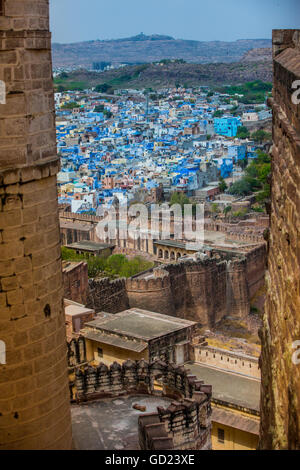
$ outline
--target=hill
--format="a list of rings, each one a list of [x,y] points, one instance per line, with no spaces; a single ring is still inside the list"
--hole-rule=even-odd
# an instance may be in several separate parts
[[[213,41],[206,42],[200,41],[176,39],[169,36],[157,35],[152,35],[148,36],[142,34],[129,38],[110,40],[100,40],[67,44],[62,44],[54,43],[52,48],[53,52],[53,61],[54,67],[63,66],[79,66],[85,68],[90,68],[94,62],[110,62],[114,64],[124,63],[129,64],[145,63],[159,61],[163,59],[182,59],[188,62],[201,63],[234,62],[239,61],[248,50],[255,48],[267,48],[271,47],[271,40],[267,39],[239,40],[233,42]]]
[[[267,61],[271,62],[272,60],[272,49],[270,48],[255,48],[257,49],[252,49],[246,52],[243,57],[242,56],[241,62],[250,62]]]
[[[163,63],[157,64],[147,64],[128,66],[99,73],[95,72],[89,72],[85,70],[78,70],[67,74],[65,73],[55,79],[55,85],[57,90],[61,90],[84,89],[97,86],[104,83],[115,89],[122,88],[158,88],[175,86],[177,84],[190,87],[193,86],[208,85],[212,86],[235,85],[258,80],[265,82],[272,82],[272,63],[264,61],[255,63],[239,62],[228,64],[223,63],[213,64],[195,64],[164,61]]]

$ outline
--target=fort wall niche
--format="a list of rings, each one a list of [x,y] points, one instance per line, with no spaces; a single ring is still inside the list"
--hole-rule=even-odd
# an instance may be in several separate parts
[[[72,440],[66,354],[66,338],[64,312],[56,181],[59,164],[56,149],[56,142],[51,54],[51,39],[49,31],[49,0],[1,0],[2,14],[0,18],[0,79],[6,84],[6,104],[0,104],[0,281],[0,340],[6,344],[6,364],[0,364],[0,449],[70,449]]]
[[[300,339],[300,235],[299,215],[300,209],[300,105],[292,102],[292,94],[296,91],[292,86],[295,81],[300,79],[300,30],[273,30],[273,52],[274,78],[273,97],[270,101],[273,111],[272,181],[271,186],[271,221],[269,242],[267,284],[267,293],[261,338],[262,342],[261,366],[262,372],[261,423],[260,448],[265,449],[300,449],[300,365],[293,361],[293,342]]]

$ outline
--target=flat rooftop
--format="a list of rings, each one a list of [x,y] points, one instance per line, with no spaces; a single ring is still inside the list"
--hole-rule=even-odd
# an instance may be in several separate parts
[[[64,272],[67,272],[71,271],[75,268],[81,264],[85,263],[85,261],[69,261],[63,260],[62,263],[62,267]]]
[[[76,450],[139,450],[138,435],[138,417],[144,413],[133,408],[133,404],[138,404],[142,406],[146,406],[146,413],[156,412],[158,406],[167,408],[173,400],[164,397],[146,396],[138,396],[112,398],[99,400],[84,404],[71,406],[72,426],[72,430],[74,446]]]
[[[191,246],[191,242],[190,244],[182,242],[178,242],[173,240],[159,240],[152,243],[155,245],[160,245],[170,247],[178,248],[183,249],[189,251],[198,251],[198,248],[193,249]]]
[[[127,336],[137,338],[148,341],[155,338],[169,334],[174,332],[198,324],[195,322],[136,308],[132,308],[104,318],[97,318],[90,322],[86,323],[86,327],[92,328],[117,334],[121,334]]]
[[[67,305],[69,306],[65,306],[65,314],[69,316],[80,316],[82,315],[94,313],[94,310],[92,309],[87,308],[83,306],[75,305]]]
[[[116,245],[112,244],[104,243],[99,243],[91,241],[87,241],[83,240],[85,241],[75,242],[71,244],[65,246],[68,248],[81,250],[90,251],[99,251],[103,250],[107,248],[112,248]]]
[[[219,400],[235,405],[247,408],[252,410],[259,411],[260,395],[260,381],[253,379],[234,373],[227,372],[200,364],[194,363],[189,363],[184,366],[190,370],[192,374],[196,376],[201,380],[212,385],[212,397]]]

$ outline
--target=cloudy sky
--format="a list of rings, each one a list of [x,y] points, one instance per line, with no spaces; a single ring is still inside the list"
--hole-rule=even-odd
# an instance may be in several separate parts
[[[54,42],[73,42],[100,39],[112,39],[132,36],[140,33],[149,34],[167,34],[176,38],[208,41],[209,40],[221,40],[230,41],[238,39],[271,38],[271,29],[276,28],[299,28],[300,10],[300,0],[148,0],[50,0],[51,10],[51,26]]]

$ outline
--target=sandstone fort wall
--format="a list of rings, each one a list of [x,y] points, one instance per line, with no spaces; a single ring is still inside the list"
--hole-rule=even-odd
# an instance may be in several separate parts
[[[0,340],[6,344],[6,364],[0,364],[0,449],[71,449],[71,430],[66,353],[66,337],[64,313],[56,180],[59,164],[57,157],[51,55],[51,39],[49,31],[49,0],[2,0],[0,24],[1,49],[0,54],[0,79],[6,84],[6,104],[0,104],[0,309]]]
[[[300,199],[300,105],[292,102],[293,84],[296,80],[300,80],[300,30],[273,30],[273,50],[274,78],[273,99],[269,101],[273,109],[273,128],[271,202],[271,221],[269,243],[267,283],[267,294],[263,324],[261,365],[262,369],[261,430],[260,446],[264,449],[300,449],[300,366],[292,362],[293,342],[300,339],[300,250],[299,223]]]

